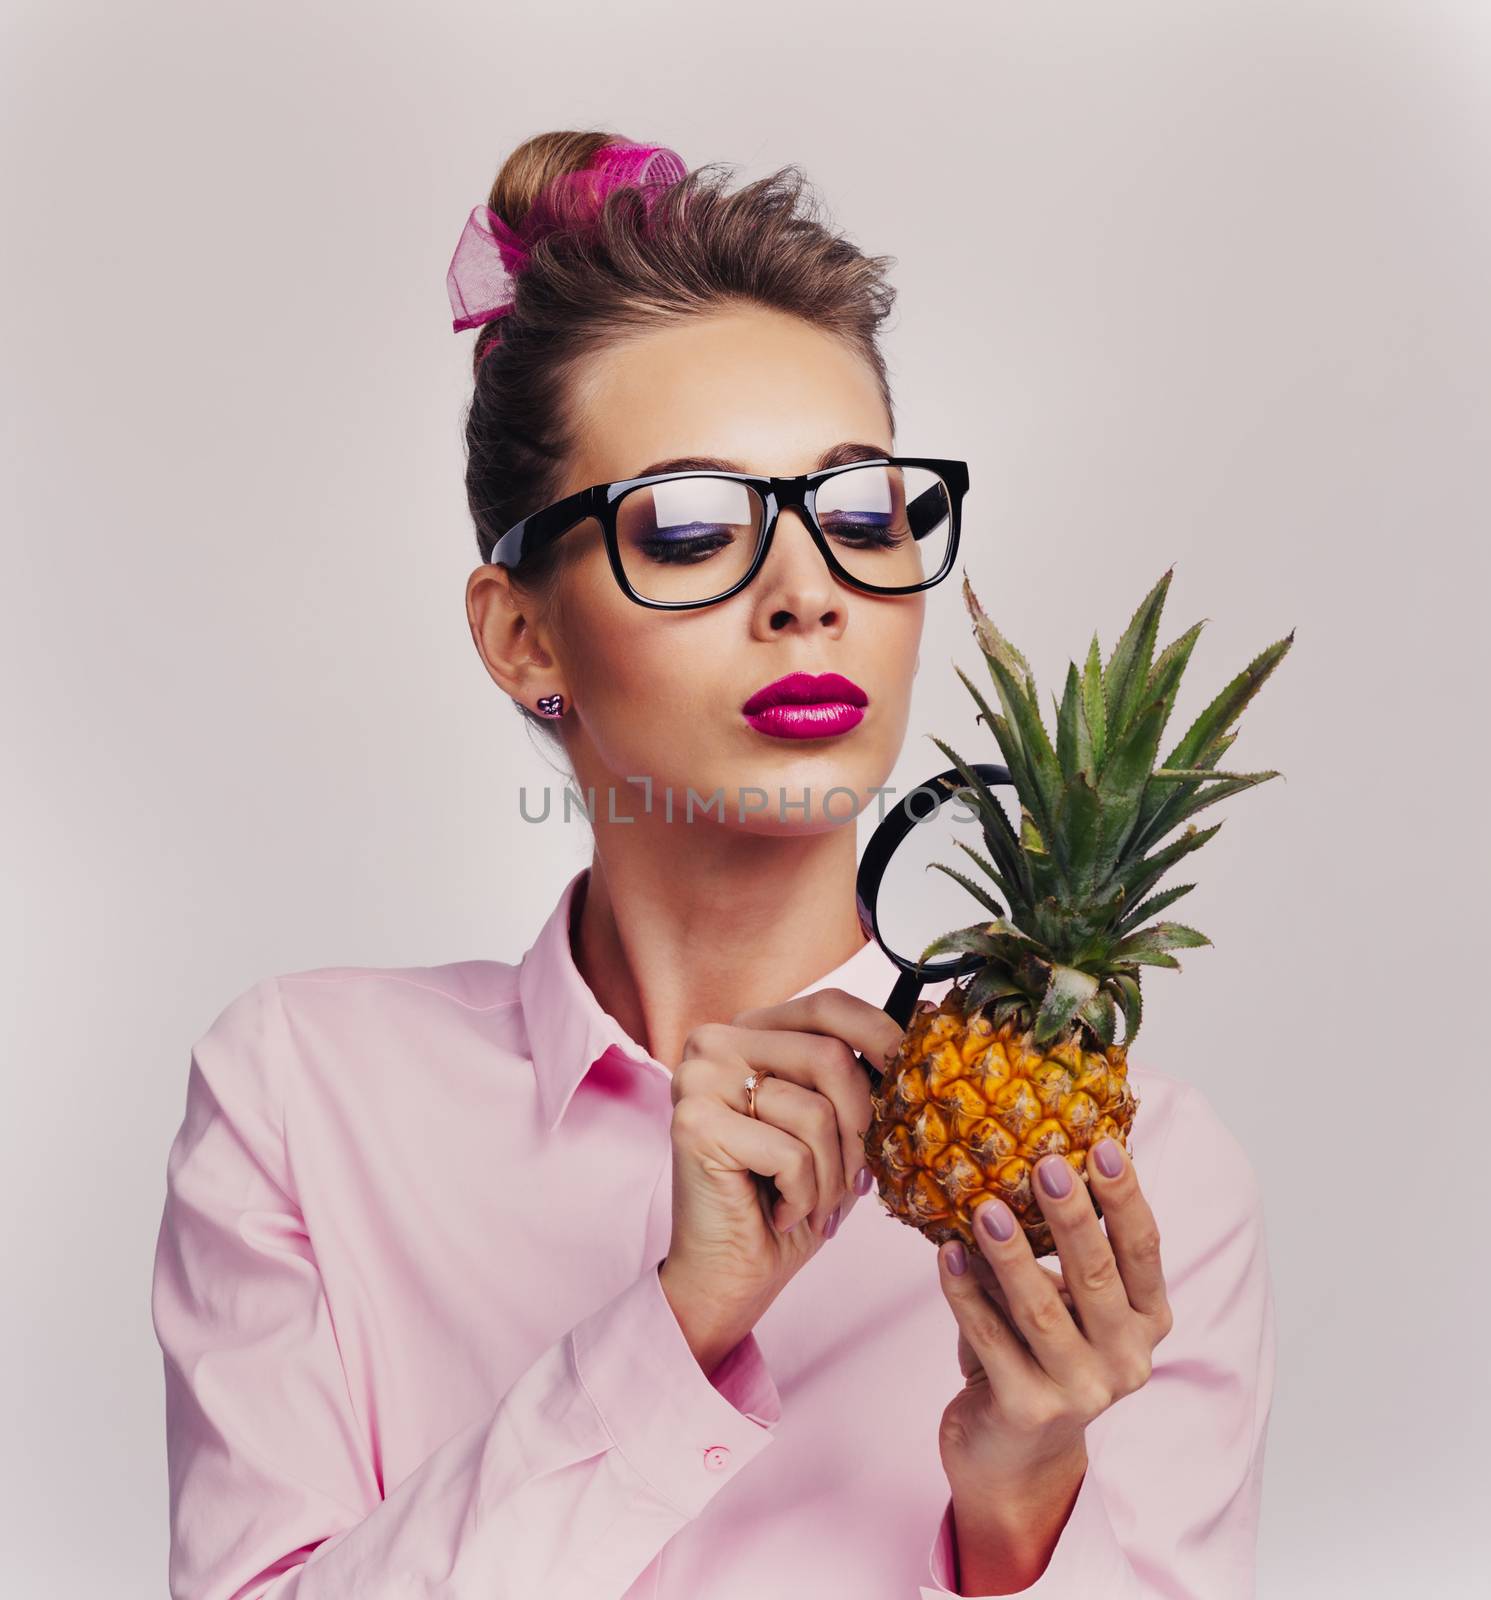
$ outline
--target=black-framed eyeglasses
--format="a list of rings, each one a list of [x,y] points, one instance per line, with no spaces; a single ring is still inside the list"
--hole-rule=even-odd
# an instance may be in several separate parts
[[[895,456],[854,462],[793,477],[775,477],[723,471],[676,471],[588,486],[522,519],[501,535],[487,560],[510,567],[590,517],[602,528],[612,573],[624,593],[637,604],[660,609],[696,608],[727,599],[750,583],[767,558],[781,509],[798,509],[832,574],[849,585],[874,594],[906,595],[934,586],[952,569],[958,546],[962,502],[968,487],[968,464],[957,460]]]

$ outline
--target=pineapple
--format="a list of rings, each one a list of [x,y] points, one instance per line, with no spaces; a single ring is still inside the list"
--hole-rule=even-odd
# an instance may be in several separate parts
[[[958,671],[999,745],[1020,805],[1018,834],[988,787],[944,741],[933,739],[966,781],[957,793],[976,808],[988,857],[958,841],[1006,905],[983,882],[936,862],[979,902],[984,918],[932,941],[917,960],[953,951],[981,956],[982,965],[951,983],[939,1005],[923,1002],[872,1099],[874,1116],[862,1142],[885,1210],[939,1244],[956,1237],[976,1251],[971,1215],[988,1197],[999,1196],[1013,1209],[1037,1258],[1056,1251],[1033,1181],[1034,1163],[1051,1152],[1061,1154],[1085,1183],[1087,1150],[1107,1134],[1126,1148],[1139,1100],[1127,1082],[1127,1055],[1141,1021],[1141,966],[1180,967],[1170,950],[1212,942],[1192,926],[1152,917],[1196,886],[1185,884],[1149,893],[1171,867],[1214,835],[1221,823],[1162,842],[1195,811],[1278,774],[1220,772],[1216,764],[1237,737],[1229,728],[1293,643],[1293,633],[1264,650],[1216,696],[1159,767],[1154,759],[1201,622],[1154,657],[1158,623],[1172,572],[1167,571],[1142,602],[1104,666],[1095,634],[1082,669],[1070,663],[1050,742],[1027,661],[986,616],[964,574],[963,593],[1004,714],[995,714],[967,675]]]

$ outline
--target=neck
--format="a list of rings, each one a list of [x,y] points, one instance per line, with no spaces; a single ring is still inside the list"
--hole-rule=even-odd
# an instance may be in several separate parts
[[[704,1021],[730,1021],[742,1010],[781,1002],[845,962],[867,943],[855,912],[856,832],[852,823],[810,835],[782,836],[743,833],[697,817],[689,825],[641,816],[626,826],[597,821],[593,858],[571,914],[571,946],[577,966],[599,1002],[654,1058],[671,1068],[679,1063],[688,1034]]]

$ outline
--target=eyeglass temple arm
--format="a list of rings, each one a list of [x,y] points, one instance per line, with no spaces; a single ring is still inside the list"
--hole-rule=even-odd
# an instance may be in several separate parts
[[[925,490],[908,504],[908,523],[914,540],[920,540],[947,517],[949,506],[946,492],[940,482]]]
[[[581,491],[523,519],[505,532],[494,545],[489,560],[514,567],[533,549],[552,542],[595,513],[597,490],[593,487]]]

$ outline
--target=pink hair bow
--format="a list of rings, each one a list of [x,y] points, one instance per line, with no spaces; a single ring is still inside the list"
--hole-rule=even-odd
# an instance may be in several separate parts
[[[467,219],[447,272],[447,288],[453,315],[453,332],[465,330],[506,314],[512,307],[515,279],[531,259],[529,242],[554,229],[575,223],[594,212],[609,191],[624,184],[642,188],[646,204],[663,188],[684,178],[688,169],[676,152],[662,145],[644,145],[621,139],[601,147],[584,170],[561,175],[546,186],[525,218],[522,237],[485,204],[475,206]]]

